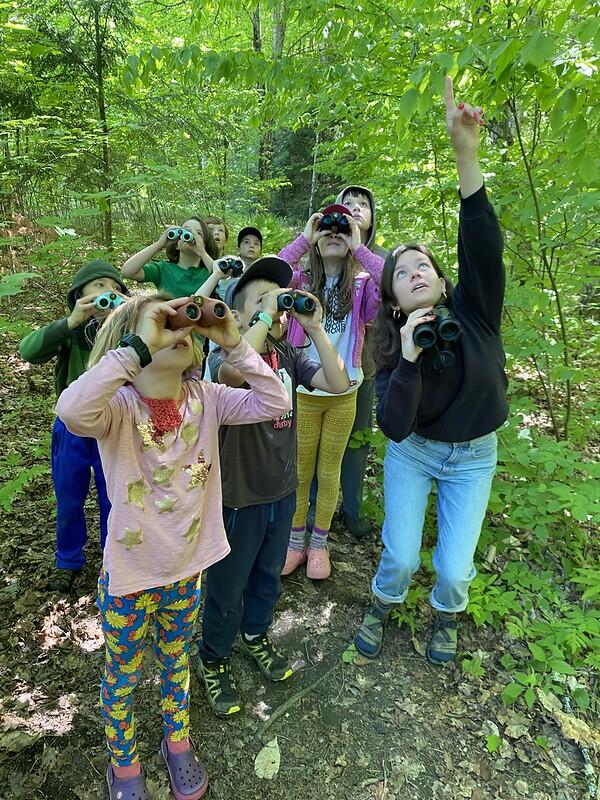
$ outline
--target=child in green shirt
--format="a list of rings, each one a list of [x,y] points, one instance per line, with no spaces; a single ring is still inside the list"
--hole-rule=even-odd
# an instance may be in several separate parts
[[[169,293],[175,298],[194,295],[205,282],[212,271],[213,260],[218,254],[212,234],[205,222],[196,216],[190,216],[181,226],[169,225],[157,241],[143,249],[131,257],[124,263],[121,271],[123,276],[141,282],[151,282],[161,291]],[[185,236],[180,235],[173,239],[168,238],[169,231],[188,231],[193,237],[187,242]],[[165,247],[167,260],[151,260]]]

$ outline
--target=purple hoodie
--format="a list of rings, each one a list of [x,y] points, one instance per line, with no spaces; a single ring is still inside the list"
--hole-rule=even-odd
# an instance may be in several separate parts
[[[365,325],[373,320],[381,302],[379,288],[384,262],[382,257],[371,252],[365,245],[361,244],[357,249],[354,258],[365,270],[356,274],[354,282],[352,314],[352,332],[355,339],[352,360],[354,368],[361,366],[361,357],[365,333]],[[297,239],[279,252],[278,256],[289,263],[294,270],[290,287],[310,291],[310,274],[301,270],[299,266],[300,259],[309,251],[311,246],[302,233]],[[306,335],[301,325],[294,319],[290,319],[287,337],[292,346],[299,346],[304,343]]]

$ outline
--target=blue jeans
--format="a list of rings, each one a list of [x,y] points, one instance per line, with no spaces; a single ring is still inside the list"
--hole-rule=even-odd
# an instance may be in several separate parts
[[[468,588],[476,573],[473,560],[486,510],[497,459],[497,440],[494,432],[467,442],[449,443],[427,439],[414,433],[400,443],[389,442],[384,463],[384,484],[385,516],[382,537],[384,547],[377,572],[372,583],[372,592],[386,603],[400,603],[405,600],[412,576],[419,567],[424,518],[433,479],[437,488],[438,539],[433,558],[436,581],[430,596],[431,605],[439,611],[456,612],[464,610],[468,603]]]
[[[58,417],[53,426],[51,442],[51,461],[53,482],[57,502],[56,533],[57,545],[56,554],[56,563],[59,568],[77,570],[85,565],[84,547],[87,541],[87,530],[84,509],[84,504],[89,492],[92,468],[93,469],[99,504],[101,543],[103,548],[106,539],[108,517],[111,507],[106,490],[106,486],[96,440],[88,437],[81,437],[70,433],[62,421]]]

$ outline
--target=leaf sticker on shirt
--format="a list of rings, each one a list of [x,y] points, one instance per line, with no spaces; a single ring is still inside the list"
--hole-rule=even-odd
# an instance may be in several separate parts
[[[144,496],[151,493],[150,488],[145,483],[144,479],[140,478],[138,481],[127,484],[127,494],[128,498],[126,502],[128,504],[135,504],[143,510],[145,510],[145,505]]]
[[[154,503],[159,512],[159,514],[167,512],[171,512],[174,510],[174,506],[177,500],[176,498],[165,497],[160,500],[155,500]]]
[[[188,448],[192,444],[198,439],[199,427],[197,424],[187,422],[181,430],[180,436]]]
[[[133,530],[133,529],[126,528],[123,537],[115,541],[124,545],[128,551],[133,547],[142,544],[143,540],[142,530],[140,529]],[[123,619],[127,619],[124,616]]]
[[[154,470],[152,474],[154,483],[162,486],[169,487],[171,486],[171,480],[175,471],[175,468],[170,468],[163,464]]]
[[[202,518],[198,517],[193,519],[191,524],[188,529],[183,535],[183,538],[187,539],[188,543],[192,543],[198,534],[201,519]]]
[[[188,491],[200,485],[204,490],[208,479],[212,465],[206,462],[203,449],[201,450],[196,463],[188,466],[184,471],[191,477],[188,486]]]

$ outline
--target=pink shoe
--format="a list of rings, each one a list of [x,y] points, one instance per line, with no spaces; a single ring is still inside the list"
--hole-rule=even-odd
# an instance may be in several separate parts
[[[306,550],[299,551],[288,548],[286,559],[281,575],[284,576],[288,575],[294,572],[299,566],[305,562],[306,558]]]
[[[331,575],[331,566],[328,548],[318,549],[313,549],[309,548],[307,554],[307,561],[306,574],[308,578],[315,580],[323,580],[327,578]]]

